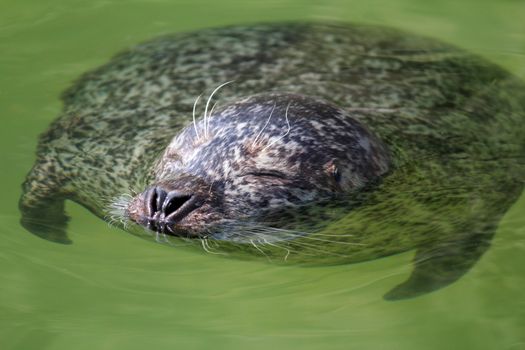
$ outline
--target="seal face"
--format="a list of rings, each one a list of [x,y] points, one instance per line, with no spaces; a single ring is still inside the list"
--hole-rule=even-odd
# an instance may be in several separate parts
[[[506,71],[478,57],[438,41],[382,27],[312,23],[276,23],[202,30],[157,38],[123,52],[103,66],[83,76],[63,94],[64,110],[39,140],[36,162],[26,178],[19,204],[22,225],[34,234],[56,242],[69,243],[64,201],[73,200],[105,220],[135,234],[170,243],[182,240],[200,243],[206,252],[292,264],[319,265],[361,262],[415,249],[414,270],[409,278],[386,294],[387,299],[411,298],[447,286],[465,274],[486,251],[500,219],[522,192],[525,170],[525,84]],[[195,98],[204,92],[213,91],[203,107]],[[229,83],[214,99],[217,88]]]
[[[306,204],[329,200],[338,194],[356,191],[387,172],[390,162],[387,150],[381,142],[343,110],[310,97],[283,93],[272,93],[253,96],[225,106],[215,114],[186,127],[170,142],[155,168],[154,182],[142,193],[133,199],[126,210],[127,214],[133,221],[153,230],[163,233],[192,236],[210,235],[210,224],[215,224],[262,220],[265,215],[302,206]]]

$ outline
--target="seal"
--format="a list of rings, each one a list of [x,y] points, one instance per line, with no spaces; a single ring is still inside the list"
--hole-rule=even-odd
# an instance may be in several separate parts
[[[157,38],[118,55],[107,64],[81,77],[63,96],[64,110],[40,138],[36,162],[24,183],[20,205],[22,225],[35,234],[56,242],[69,243],[64,201],[73,199],[100,217],[128,231],[169,243],[183,240],[200,243],[205,252],[307,265],[354,263],[415,249],[414,270],[408,280],[386,294],[387,299],[409,298],[442,288],[464,275],[485,252],[501,218],[522,191],[525,161],[525,85],[506,71],[478,57],[438,41],[382,27],[315,23],[277,23],[212,29]],[[205,102],[199,103],[202,92],[209,92]]]

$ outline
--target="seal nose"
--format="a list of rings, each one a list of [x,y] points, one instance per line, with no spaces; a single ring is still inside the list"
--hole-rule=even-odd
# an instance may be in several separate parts
[[[147,211],[148,221],[147,225],[150,229],[161,232],[166,232],[166,225],[174,222],[179,221],[199,206],[195,197],[191,194],[184,193],[176,190],[168,192],[162,188],[157,186],[150,189],[146,192],[145,199]]]

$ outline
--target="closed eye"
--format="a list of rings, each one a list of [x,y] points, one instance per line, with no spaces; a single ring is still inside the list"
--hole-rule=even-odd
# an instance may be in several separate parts
[[[257,170],[253,171],[250,171],[243,174],[242,176],[249,176],[266,177],[270,177],[284,179],[286,178],[286,175],[281,172],[272,170]]]

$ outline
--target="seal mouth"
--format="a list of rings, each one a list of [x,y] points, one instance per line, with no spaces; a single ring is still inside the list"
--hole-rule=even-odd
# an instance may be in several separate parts
[[[161,233],[175,234],[180,235],[180,232],[172,227],[185,218],[188,214],[202,205],[202,201],[198,200],[197,196],[174,190],[169,192],[160,187],[156,186],[146,191],[144,198],[144,205],[147,214],[144,218],[144,226],[153,231]]]

